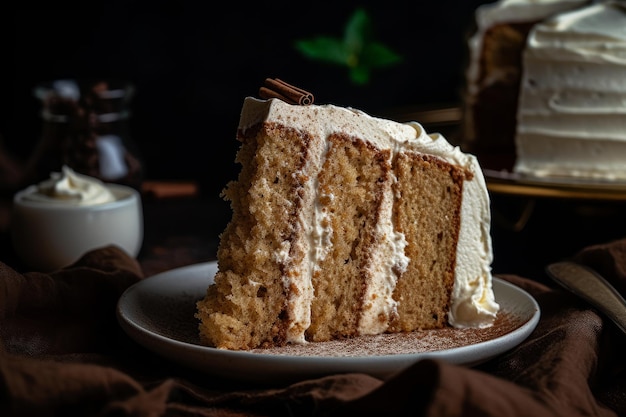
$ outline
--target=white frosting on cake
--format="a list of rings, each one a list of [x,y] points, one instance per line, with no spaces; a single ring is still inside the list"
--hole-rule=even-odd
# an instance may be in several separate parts
[[[479,6],[475,12],[476,31],[468,41],[469,53],[469,61],[467,67],[467,83],[468,93],[472,96],[477,93],[480,87],[476,85],[479,75],[479,61],[484,35],[489,28],[502,23],[516,23],[540,21],[559,12],[576,8],[590,1],[588,0],[501,0],[494,3],[490,3]],[[485,80],[486,84],[496,80]]]
[[[524,57],[524,72],[519,103],[516,142],[517,152],[515,172],[537,176],[561,176],[591,178],[607,180],[626,180],[626,3],[603,2],[560,15],[534,27],[530,34]]]
[[[501,0],[494,3],[484,4],[477,8],[476,17],[478,27],[484,29],[498,23],[509,22],[522,22],[540,20],[563,10],[572,9],[590,1],[588,0]]]
[[[482,172],[475,157],[464,153],[439,134],[428,135],[417,122],[404,124],[372,117],[361,111],[332,105],[317,105],[305,106],[291,105],[279,100],[259,100],[248,96],[245,100],[238,128],[243,132],[261,122],[276,123],[289,128],[305,131],[311,140],[308,165],[303,171],[293,175],[307,175],[306,169],[319,170],[327,151],[328,138],[331,134],[342,132],[369,142],[382,149],[391,149],[394,153],[409,150],[435,155],[447,161],[470,170],[474,178],[464,183],[461,222],[451,309],[448,317],[450,324],[456,327],[486,327],[492,324],[499,307],[494,298],[491,273],[492,251],[490,232],[490,217],[489,198]],[[404,271],[410,261],[403,252],[407,242],[402,234],[393,229],[391,215],[393,197],[390,187],[382,208],[385,219],[376,226],[381,243],[371,270],[374,277],[365,298],[368,307],[366,316],[362,317],[359,330],[360,334],[378,334],[386,329],[377,317],[396,311],[396,301],[391,297],[397,281],[396,271]],[[310,323],[309,306],[313,296],[311,277],[318,270],[317,266],[327,253],[332,231],[319,202],[319,198],[333,198],[333,196],[316,196],[316,201],[304,203],[316,206],[298,220],[307,237],[292,244],[309,254],[305,259],[306,265],[291,265],[293,271],[300,271],[291,275],[289,284],[297,288],[289,302],[292,307],[291,318],[294,323],[288,335],[289,341],[304,343],[303,329]],[[316,195],[317,181],[307,181],[307,195]],[[284,259],[294,248],[287,245],[279,259]]]

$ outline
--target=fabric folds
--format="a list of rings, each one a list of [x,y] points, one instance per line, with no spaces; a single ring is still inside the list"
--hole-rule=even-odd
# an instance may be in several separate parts
[[[541,308],[541,319],[535,331],[517,347],[480,365],[471,368],[434,360],[422,360],[386,381],[360,373],[331,375],[280,386],[258,386],[228,381],[177,366],[138,345],[123,332],[117,321],[115,310],[118,299],[125,289],[144,278],[139,264],[115,246],[91,251],[73,266],[48,274],[20,273],[0,262],[0,416],[27,415],[42,416],[70,415],[91,416],[337,416],[353,413],[363,415],[488,416],[626,416],[626,337],[608,320],[582,301],[558,288],[549,286],[529,277],[505,275],[499,277],[522,288],[535,297]],[[614,284],[623,295],[626,291],[626,239],[584,249],[572,258],[594,268]]]

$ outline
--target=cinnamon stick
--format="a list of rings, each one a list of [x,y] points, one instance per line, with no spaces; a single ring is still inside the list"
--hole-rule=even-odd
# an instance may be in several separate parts
[[[267,78],[259,91],[259,96],[264,99],[277,98],[282,100],[290,104],[307,105],[313,104],[314,96],[309,92],[289,84],[279,79],[275,79]]]

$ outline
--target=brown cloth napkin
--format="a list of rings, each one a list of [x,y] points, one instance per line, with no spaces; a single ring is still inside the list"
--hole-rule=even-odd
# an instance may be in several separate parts
[[[583,302],[557,288],[514,275],[500,276],[532,294],[541,305],[542,315],[536,330],[516,348],[474,368],[449,364],[438,360],[422,360],[387,381],[358,373],[327,376],[282,386],[256,386],[224,381],[177,366],[134,343],[119,327],[114,313],[117,299],[126,288],[143,278],[139,265],[114,246],[90,252],[73,266],[49,274],[33,273],[21,274],[0,262],[0,416],[66,416],[338,416],[353,412],[362,415],[488,416],[626,416],[626,337],[609,321]],[[626,239],[584,249],[574,258],[595,268],[624,293],[626,286]]]

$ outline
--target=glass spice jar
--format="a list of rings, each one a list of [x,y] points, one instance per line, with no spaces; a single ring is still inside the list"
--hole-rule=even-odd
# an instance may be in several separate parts
[[[140,190],[143,174],[143,167],[135,143],[131,140],[129,128],[130,102],[134,94],[134,86],[129,82],[105,80],[78,80],[66,79],[36,85],[33,95],[41,101],[42,132],[39,141],[29,159],[27,166],[28,182],[34,183],[47,179],[52,172],[60,172],[62,166],[67,165],[77,172],[97,178],[105,182],[120,183]]]

